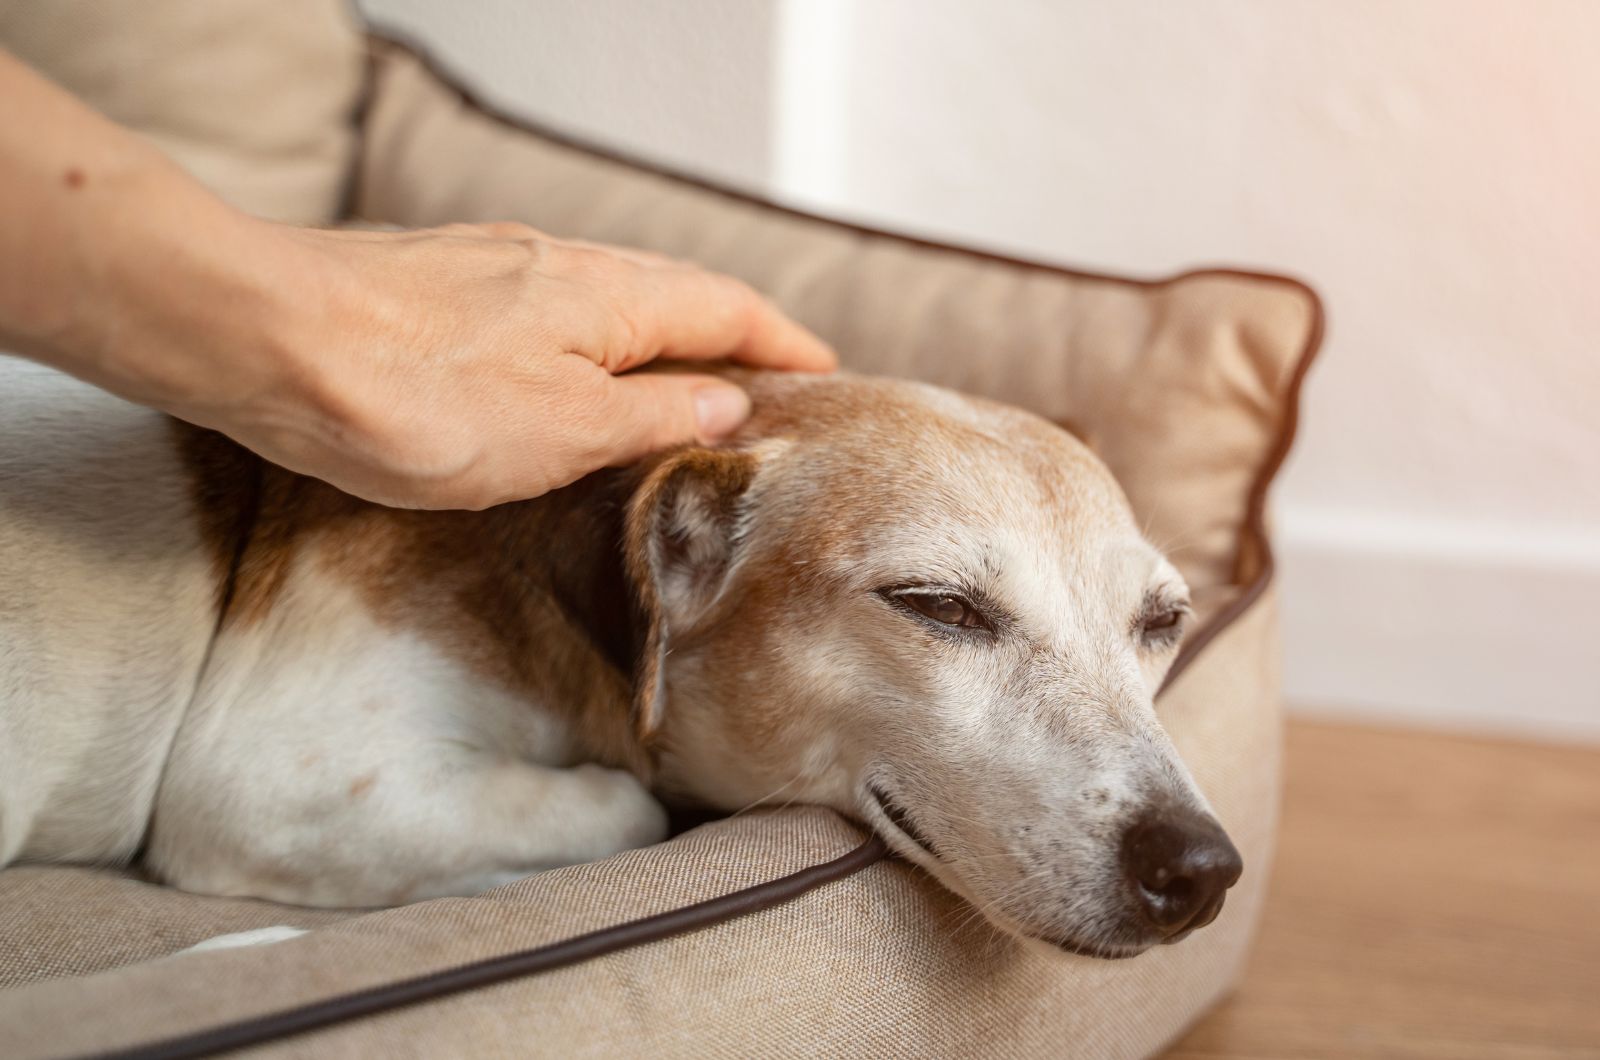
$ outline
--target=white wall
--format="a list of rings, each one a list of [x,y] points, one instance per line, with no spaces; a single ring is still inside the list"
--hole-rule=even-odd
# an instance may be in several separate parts
[[[615,0],[360,0],[357,5],[375,24],[416,40],[490,101],[556,126],[648,155],[681,160],[696,170],[759,188],[768,177],[773,104],[771,71],[777,10],[768,0],[693,0],[684,3]]]
[[[1488,729],[1600,736],[1600,2],[1549,0],[1250,0],[972,3],[964,0],[696,0],[690,2],[365,0],[376,19],[410,27],[498,102],[587,135],[827,211],[1054,260],[1152,275],[1218,261],[1289,270],[1314,282],[1330,306],[1329,341],[1310,383],[1301,444],[1278,491],[1287,614],[1287,678],[1292,698],[1319,707]]]

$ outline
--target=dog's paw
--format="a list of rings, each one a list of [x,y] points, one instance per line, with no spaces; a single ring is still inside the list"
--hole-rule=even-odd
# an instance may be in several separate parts
[[[585,763],[574,769],[588,796],[591,805],[593,837],[601,851],[600,856],[651,845],[665,839],[668,833],[668,819],[665,809],[631,773]]]

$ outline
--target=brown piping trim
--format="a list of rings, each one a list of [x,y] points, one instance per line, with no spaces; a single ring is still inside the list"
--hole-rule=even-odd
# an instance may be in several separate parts
[[[906,245],[962,256],[973,260],[1111,284],[1144,288],[1161,288],[1202,276],[1229,277],[1288,286],[1304,294],[1312,308],[1312,320],[1284,397],[1285,416],[1278,436],[1251,486],[1235,564],[1235,579],[1240,578],[1247,555],[1258,557],[1258,571],[1229,604],[1186,638],[1157,695],[1165,691],[1211,641],[1241,616],[1265,592],[1276,570],[1265,521],[1267,493],[1292,445],[1298,427],[1300,390],[1305,376],[1319,349],[1325,329],[1322,301],[1310,284],[1292,276],[1228,267],[1203,267],[1161,277],[1132,277],[1034,261],[872,227],[774,203],[745,191],[630,154],[507,112],[475,95],[407,34],[390,27],[375,27],[357,13],[357,19],[368,26],[368,38],[411,55],[464,105],[502,125],[609,162],[637,169],[689,187],[796,219],[827,224],[866,238],[892,240]],[[373,93],[369,77],[368,102],[363,105],[362,124]]]
[[[1312,321],[1284,395],[1284,420],[1274,445],[1257,474],[1248,496],[1244,533],[1235,562],[1235,578],[1239,577],[1248,548],[1253,545],[1259,558],[1259,569],[1255,577],[1245,585],[1231,602],[1185,640],[1158,693],[1166,691],[1173,681],[1212,640],[1247,611],[1266,590],[1275,575],[1275,558],[1266,524],[1267,495],[1292,446],[1298,431],[1303,383],[1321,347],[1325,325],[1322,302],[1311,287],[1289,280],[1304,289],[1312,308]]]
[[[1157,289],[1199,276],[1229,276],[1287,285],[1300,289],[1316,300],[1316,296],[1307,283],[1291,276],[1226,266],[1202,266],[1176,273],[1145,277],[1108,273],[1057,263],[1046,263],[997,252],[876,227],[777,203],[750,191],[593,141],[581,136],[503,110],[462,86],[458,78],[401,30],[368,24],[368,39],[409,54],[462,103],[500,125],[536,136],[552,143],[699,190],[799,220],[822,223],[865,237],[889,240],[987,262],[1118,285]],[[374,92],[370,88],[357,123],[364,127]]]
[[[873,835],[851,851],[826,863],[810,866],[783,877],[669,911],[548,944],[338,996],[160,1041],[95,1055],[101,1060],[180,1060],[211,1055],[266,1043],[341,1023],[568,966],[622,950],[694,932],[784,904],[826,884],[851,875],[883,859],[888,852],[881,838]]]

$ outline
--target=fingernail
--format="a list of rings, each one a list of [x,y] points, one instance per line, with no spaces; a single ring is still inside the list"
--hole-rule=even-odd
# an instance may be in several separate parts
[[[719,439],[733,432],[749,417],[751,405],[748,397],[740,388],[725,384],[705,385],[696,390],[693,395],[697,425],[700,435],[707,440]]]

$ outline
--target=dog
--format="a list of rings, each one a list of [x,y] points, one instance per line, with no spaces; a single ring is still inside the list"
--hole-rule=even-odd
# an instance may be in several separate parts
[[[23,361],[0,361],[0,861],[140,863],[160,880],[189,891],[318,906],[379,906],[479,891],[550,867],[581,863],[665,838],[664,801],[730,812],[767,801],[818,803],[859,820],[1006,931],[1094,957],[1126,957],[1181,938],[1217,917],[1242,862],[1161,728],[1151,704],[1191,611],[1184,579],[1143,537],[1110,471],[1072,434],[1026,412],[909,381],[730,371],[753,396],[755,415],[725,446],[668,451],[633,467],[601,471],[544,497],[473,513],[384,509],[264,462],[219,435],[184,425]]]

